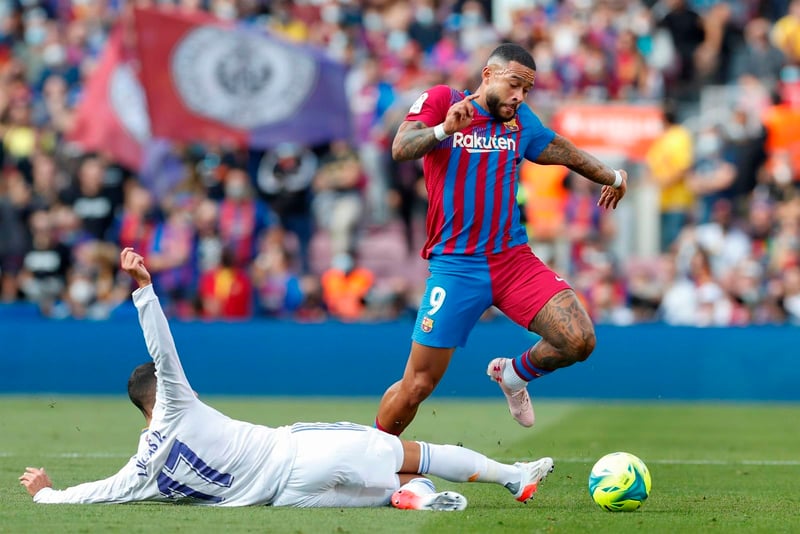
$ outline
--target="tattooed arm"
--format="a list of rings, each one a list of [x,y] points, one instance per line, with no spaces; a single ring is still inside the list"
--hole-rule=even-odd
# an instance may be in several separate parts
[[[425,155],[437,145],[440,141],[436,139],[433,127],[428,127],[421,121],[405,121],[400,126],[392,144],[392,156],[395,161],[404,161],[417,159]]]
[[[616,177],[615,170],[609,167],[590,154],[578,148],[570,141],[564,137],[557,134],[554,138],[542,151],[536,159],[536,163],[544,165],[562,165],[592,181],[603,186],[598,205],[607,208],[615,208],[626,192],[627,188],[627,173],[623,170],[618,171],[622,176],[622,182],[616,189],[611,185],[615,183]]]
[[[394,160],[399,161],[413,160],[422,157],[433,149],[440,141],[435,134],[436,127],[428,127],[423,121],[404,121],[400,126],[392,145],[392,156]],[[447,112],[445,119],[440,126],[444,135],[448,137],[454,133],[467,127],[472,121],[474,114],[474,109],[472,101],[478,97],[479,93],[474,93],[451,105]]]
[[[601,162],[590,154],[578,148],[568,139],[560,135],[556,134],[555,138],[542,151],[535,162],[544,165],[562,165],[596,183],[603,185],[612,185],[615,180],[614,170]]]

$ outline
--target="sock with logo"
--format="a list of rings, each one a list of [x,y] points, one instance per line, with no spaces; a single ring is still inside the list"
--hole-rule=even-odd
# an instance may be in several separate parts
[[[537,367],[531,362],[530,356],[535,346],[527,350],[518,357],[511,359],[511,365],[506,364],[503,374],[503,381],[506,386],[513,390],[521,389],[526,386],[527,382],[551,373],[552,371],[545,370]]]

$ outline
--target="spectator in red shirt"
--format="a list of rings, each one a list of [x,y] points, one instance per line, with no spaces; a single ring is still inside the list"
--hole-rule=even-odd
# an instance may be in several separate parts
[[[220,265],[205,272],[200,278],[199,295],[202,317],[209,319],[246,319],[252,317],[252,284],[246,271],[234,264],[232,251],[227,249],[223,251]]]

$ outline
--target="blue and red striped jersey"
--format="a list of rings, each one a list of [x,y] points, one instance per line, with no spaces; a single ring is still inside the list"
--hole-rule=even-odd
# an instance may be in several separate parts
[[[472,124],[439,143],[423,160],[424,174],[429,203],[427,214],[427,239],[421,254],[423,258],[444,254],[485,255],[497,253],[528,241],[516,201],[518,182],[518,168],[523,158],[534,160],[553,139],[556,133],[546,127],[526,104],[520,106],[514,119],[501,123],[473,101],[475,111]],[[406,117],[406,121],[420,121],[431,127],[443,122],[450,106],[463,99],[466,94],[440,84],[423,93],[412,106]]]

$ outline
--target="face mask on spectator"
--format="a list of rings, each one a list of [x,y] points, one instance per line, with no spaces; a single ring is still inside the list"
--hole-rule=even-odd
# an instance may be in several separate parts
[[[333,4],[328,4],[322,8],[320,13],[322,20],[328,23],[333,24],[338,24],[341,19],[341,13],[339,7]]]
[[[381,16],[377,13],[371,11],[365,14],[363,18],[363,24],[366,30],[374,32],[381,31],[383,27],[383,22]]]
[[[741,141],[747,137],[747,132],[745,128],[742,124],[736,123],[735,122],[727,125],[726,132],[729,138],[734,141]]]
[[[391,32],[386,39],[386,43],[390,50],[395,52],[399,52],[408,42],[408,34],[398,30],[394,30],[396,31]]]
[[[793,172],[790,161],[789,161],[787,156],[780,156],[775,158],[775,163],[772,174],[774,181],[778,184],[783,186],[787,185],[793,181]]]
[[[31,25],[26,28],[24,36],[25,41],[28,45],[33,46],[37,46],[41,44],[44,40],[46,35],[46,31],[44,27],[40,25]]]
[[[551,72],[553,69],[553,59],[551,55],[547,54],[540,54],[536,59],[537,72]]]
[[[433,23],[435,18],[434,11],[428,6],[424,6],[419,8],[416,12],[416,18],[419,23],[423,25],[429,25]]]
[[[699,157],[708,157],[717,153],[721,144],[719,137],[714,134],[702,134],[697,138],[696,148],[696,152]]]
[[[482,16],[479,12],[471,11],[467,11],[462,14],[461,21],[462,27],[467,28],[473,28],[479,26],[483,20]]]
[[[243,184],[237,183],[227,184],[225,188],[225,193],[228,198],[239,200],[245,198],[247,193],[247,187]]]
[[[63,47],[57,44],[51,44],[46,46],[42,53],[42,58],[45,64],[49,66],[55,66],[63,64],[66,58],[66,53]]]
[[[393,51],[397,52],[401,50],[407,43],[409,39],[408,35],[404,32],[400,31],[392,31],[388,36],[386,41],[389,48]]]
[[[216,4],[213,9],[215,15],[220,18],[226,20],[232,20],[236,18],[237,14],[236,8],[233,4],[229,3],[223,3],[219,4]]]
[[[94,296],[94,286],[88,280],[82,279],[78,279],[69,285],[69,295],[72,300],[80,304],[85,305],[89,303]]]

